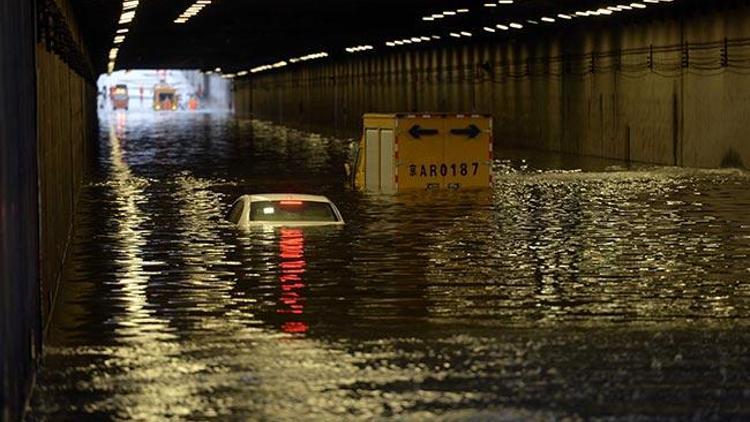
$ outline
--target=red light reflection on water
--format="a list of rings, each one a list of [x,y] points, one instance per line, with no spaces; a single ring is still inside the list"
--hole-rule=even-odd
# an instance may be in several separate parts
[[[287,333],[302,333],[307,332],[308,328],[307,324],[303,322],[287,322],[282,325],[282,330]]]
[[[282,306],[277,310],[277,314],[284,314],[299,315],[303,314],[304,298],[300,292],[305,286],[300,276],[305,272],[306,263],[304,259],[304,236],[302,230],[283,228],[280,231],[280,264],[281,272],[280,276],[281,290],[280,302]],[[301,321],[288,321],[282,325],[282,331],[289,333],[305,333],[308,329],[308,325]]]
[[[116,117],[115,134],[118,139],[123,140],[125,135],[125,130],[127,126],[127,114],[121,110],[117,112]]]

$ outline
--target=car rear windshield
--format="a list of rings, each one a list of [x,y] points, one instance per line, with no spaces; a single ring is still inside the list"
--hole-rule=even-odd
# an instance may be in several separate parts
[[[281,222],[285,221],[304,222],[334,222],[338,221],[336,216],[330,204],[323,202],[292,200],[281,200],[279,201],[259,201],[251,203],[250,218],[251,221],[258,221]]]

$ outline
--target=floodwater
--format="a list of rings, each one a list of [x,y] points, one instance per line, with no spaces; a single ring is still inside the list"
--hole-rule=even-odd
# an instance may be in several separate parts
[[[226,420],[348,420],[394,418],[402,420],[532,420],[605,418],[750,419],[750,175],[734,170],[708,171],[643,166],[520,151],[496,151],[493,190],[473,192],[424,192],[391,196],[368,195],[349,190],[343,170],[348,143],[256,121],[237,121],[229,114],[141,113],[103,115],[97,170],[83,194],[60,301],[54,313],[45,360],[32,400],[30,420]],[[232,201],[242,193],[273,191],[324,193],[337,203],[348,224],[344,227],[240,231],[222,219]]]

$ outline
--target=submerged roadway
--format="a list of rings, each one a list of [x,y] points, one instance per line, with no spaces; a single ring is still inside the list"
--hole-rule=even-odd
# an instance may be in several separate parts
[[[705,171],[652,166],[626,166],[619,162],[559,155],[495,151],[492,190],[376,195],[351,191],[342,167],[349,154],[349,142],[221,113],[130,113],[101,114],[97,166],[83,192],[59,303],[54,313],[43,367],[32,400],[31,420],[164,419],[352,420],[391,417],[410,420],[514,420],[604,417],[655,418],[747,418],[750,414],[750,267],[750,176],[734,170]],[[272,191],[324,194],[339,204],[346,226],[242,231],[225,220],[230,203],[241,194]]]

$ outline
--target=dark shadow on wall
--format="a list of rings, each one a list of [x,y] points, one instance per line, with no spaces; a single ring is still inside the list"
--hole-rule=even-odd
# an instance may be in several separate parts
[[[26,400],[33,385],[35,370],[42,355],[45,324],[52,309],[73,224],[79,192],[92,161],[96,121],[96,92],[93,68],[79,32],[68,0],[4,1],[0,18],[0,163],[0,400],[2,406],[1,420],[16,420],[22,417]]]
[[[37,188],[37,157],[35,104],[34,21],[33,1],[12,1],[3,3],[0,19],[0,97],[0,386],[1,420],[15,420],[21,417],[25,400],[31,387],[35,363],[41,346],[41,330],[39,302],[39,286]]]
[[[721,168],[733,168],[744,169],[746,168],[740,155],[736,150],[729,148],[731,149],[727,150],[721,161]]]

